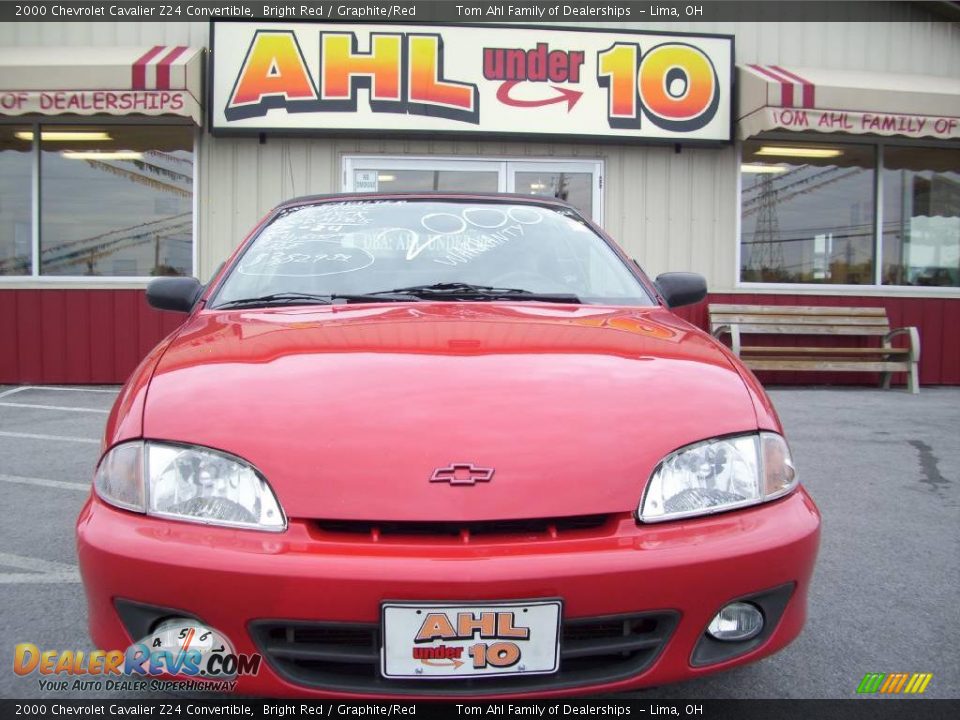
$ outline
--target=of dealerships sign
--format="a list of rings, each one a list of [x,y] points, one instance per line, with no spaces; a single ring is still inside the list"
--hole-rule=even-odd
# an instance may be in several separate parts
[[[733,39],[727,36],[579,30],[537,27],[244,22],[214,22],[212,26],[212,95],[210,123],[213,131],[336,133],[364,132],[434,135],[444,133],[563,138],[708,142],[730,142]]]

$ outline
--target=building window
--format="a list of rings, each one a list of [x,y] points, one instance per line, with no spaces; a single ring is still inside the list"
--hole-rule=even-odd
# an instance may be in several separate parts
[[[888,285],[939,286],[960,287],[960,149],[898,147],[890,146],[883,149],[883,192],[882,283]]]
[[[742,164],[740,280],[746,282],[960,287],[960,150],[900,145],[798,143],[775,140],[752,140],[744,142]]]
[[[141,125],[41,125],[3,129],[4,143],[0,158],[0,183],[4,183],[6,205],[6,183],[21,187],[20,216],[13,222],[0,207],[0,274],[11,275],[76,277],[85,276],[129,278],[162,275],[190,275],[193,271],[193,129],[186,126]],[[27,253],[20,252],[13,225],[25,227]],[[34,244],[31,211],[39,207],[38,241]],[[39,198],[32,191],[35,173],[38,178]],[[35,246],[40,248],[37,258],[29,250]],[[21,143],[19,152],[11,146],[14,142]],[[32,161],[39,147],[39,162]],[[16,162],[21,154],[27,160]]]
[[[870,284],[874,283],[875,209],[875,150],[872,146],[807,144],[755,140],[745,142],[743,147],[741,213],[741,280],[748,282]]]
[[[31,274],[32,258],[31,177],[32,159],[32,145],[29,136],[31,130],[29,126],[0,126],[0,276],[22,276]]]
[[[354,185],[362,191],[369,187],[373,191],[392,191],[415,192],[442,191],[457,192],[496,192],[498,188],[498,175],[496,170],[488,171],[468,171],[440,169],[402,169],[390,168],[384,171],[372,169],[355,169],[353,177]]]

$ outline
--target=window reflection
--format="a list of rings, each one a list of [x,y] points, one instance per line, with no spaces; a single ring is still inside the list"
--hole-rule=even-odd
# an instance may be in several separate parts
[[[32,250],[31,194],[32,178],[32,147],[30,139],[33,130],[28,126],[0,126],[0,275],[27,275],[31,274]]]
[[[41,128],[41,275],[131,276],[184,275],[192,273],[193,132],[191,128],[153,125],[129,126],[45,126]]]
[[[556,198],[569,202],[590,219],[593,215],[592,209],[593,189],[593,177],[591,173],[552,172],[546,170],[542,172],[518,171],[514,177],[516,192],[526,194]]]
[[[883,284],[896,285],[937,286],[960,286],[960,150],[941,148],[891,147],[884,148],[883,203]]]
[[[353,171],[353,188],[359,192],[422,192],[439,191],[462,192],[497,192],[500,185],[500,173],[495,170],[469,170],[427,169],[431,161],[423,160],[425,169],[396,169],[387,161],[377,169],[356,167]],[[509,161],[506,165],[506,173],[512,177],[516,193],[561,199],[570,203],[589,218],[594,218],[593,197],[594,172],[562,172],[549,168],[550,162],[541,170],[513,170]]]
[[[439,191],[462,192],[496,192],[498,188],[498,174],[494,171],[417,170],[401,170],[385,168],[376,171],[367,169],[354,171],[356,188],[363,191],[396,192],[420,192]]]
[[[770,140],[752,140],[744,143],[742,166],[741,280],[751,282],[870,284],[874,283],[874,148],[870,146],[793,143]]]

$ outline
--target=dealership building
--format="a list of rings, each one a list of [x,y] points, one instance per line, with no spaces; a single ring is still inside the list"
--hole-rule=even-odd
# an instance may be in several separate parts
[[[119,383],[183,317],[148,308],[144,286],[158,275],[194,275],[206,282],[268,209],[292,197],[319,193],[417,191],[504,191],[567,199],[609,232],[651,275],[684,269],[706,276],[709,299],[680,313],[705,328],[708,302],[777,305],[882,306],[895,327],[917,326],[921,340],[920,383],[960,385],[960,13],[952,3],[887,3],[882,22],[578,23],[539,27],[277,22],[30,22],[0,25],[0,383]],[[761,373],[767,382],[877,382],[876,374],[809,374]]]

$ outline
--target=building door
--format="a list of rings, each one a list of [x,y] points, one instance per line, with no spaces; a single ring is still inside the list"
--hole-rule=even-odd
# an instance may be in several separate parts
[[[343,188],[344,192],[419,192],[440,191],[463,192],[508,192],[558,198],[568,201],[588,217],[602,225],[602,160],[555,161],[551,160],[501,160],[421,158],[381,156],[349,156],[344,159]]]
[[[559,198],[572,204],[585,215],[602,225],[601,199],[602,175],[602,161],[507,161],[507,192]]]

